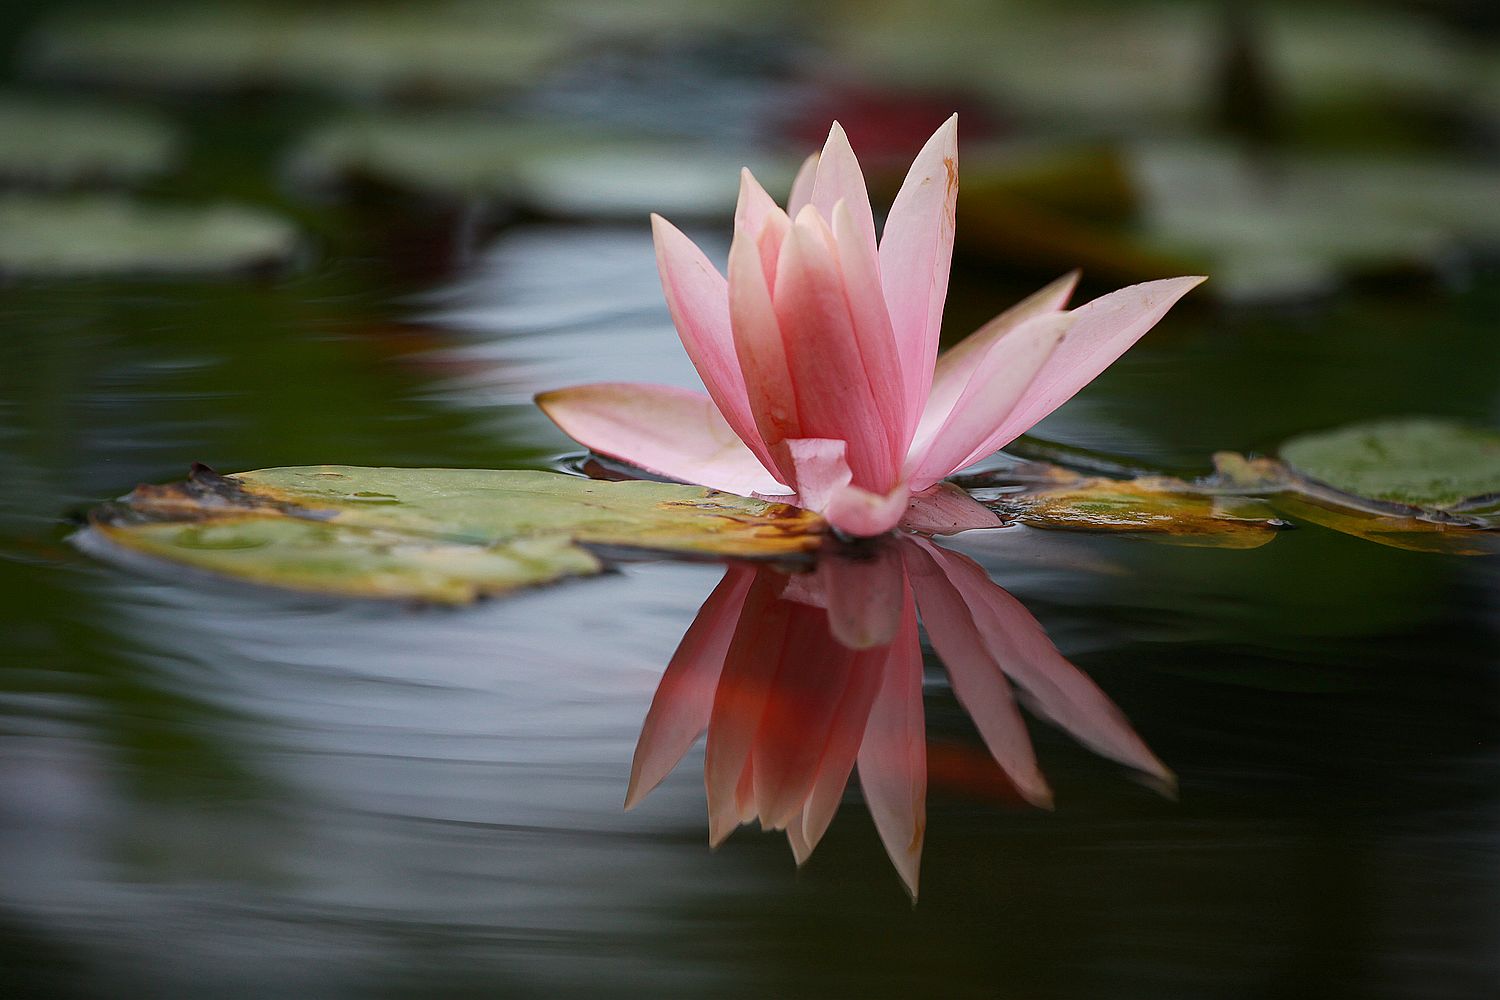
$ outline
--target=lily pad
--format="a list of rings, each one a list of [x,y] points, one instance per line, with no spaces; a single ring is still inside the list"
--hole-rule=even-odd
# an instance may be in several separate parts
[[[1126,155],[1141,197],[1142,235],[1147,244],[1162,252],[1198,260],[1214,274],[1218,294],[1234,300],[1284,298],[1327,292],[1346,277],[1408,269],[1437,270],[1455,253],[1471,246],[1500,247],[1500,171],[1456,163],[1416,160],[1373,161],[1366,157],[1252,157],[1226,147],[1186,144],[1154,144],[1133,146]]]
[[[286,4],[215,3],[81,10],[43,24],[22,56],[30,72],[45,77],[137,88],[157,88],[189,91],[308,87],[359,97],[379,97],[393,94],[482,95],[530,83],[568,46],[567,32],[541,22],[515,5],[454,1],[416,5]]]
[[[139,111],[10,93],[0,94],[0,98],[0,181],[50,187],[61,187],[95,183],[131,183],[162,173],[171,168],[180,154],[180,135],[170,124],[154,115]]]
[[[1265,502],[1242,496],[1214,493],[1197,484],[1165,476],[1144,476],[1127,479],[1083,475],[1063,467],[1042,462],[1030,462],[965,478],[966,484],[1005,491],[989,503],[1004,517],[1034,528],[1072,531],[1122,533],[1179,545],[1232,548],[1253,548],[1267,543],[1286,525]]]
[[[748,164],[773,191],[789,188],[795,164],[759,157],[740,156],[696,142],[665,136],[632,135],[579,125],[559,125],[474,112],[451,112],[443,114],[365,116],[331,124],[310,134],[290,156],[289,172],[301,182],[326,188],[351,179],[369,180],[414,193],[456,198],[492,195],[546,214],[570,217],[642,217],[653,210],[675,217],[728,215],[736,202],[740,166]]]
[[[1281,447],[1280,456],[1292,469],[1309,478],[1356,496],[1432,510],[1444,511],[1488,505],[1500,507],[1500,432],[1441,420],[1416,418],[1375,421],[1293,438]]]
[[[0,196],[0,274],[34,277],[63,277],[132,274],[193,274],[233,272],[283,262],[297,252],[299,233],[290,222],[261,210],[229,204],[194,206],[139,202],[117,195],[46,196],[13,194]]]
[[[106,556],[140,556],[244,581],[343,596],[401,598],[456,604],[518,588],[602,571],[601,552],[637,551],[709,558],[789,559],[807,553],[822,544],[822,519],[798,509],[689,486],[642,481],[602,482],[546,472],[317,466],[274,469],[223,476],[198,466],[186,482],[162,487],[142,486],[118,503],[95,511],[80,541],[87,550]]]

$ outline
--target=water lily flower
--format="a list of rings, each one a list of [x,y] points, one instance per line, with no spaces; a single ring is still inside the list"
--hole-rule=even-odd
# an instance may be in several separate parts
[[[880,535],[901,523],[922,532],[996,525],[993,513],[942,481],[952,473],[1000,449],[1066,401],[1122,354],[1203,277],[1181,277],[1133,285],[1072,309],[1065,308],[1078,276],[1063,277],[992,320],[940,357],[937,350],[953,245],[957,183],[956,115],[922,147],[893,203],[879,239],[861,170],[842,128],[835,122],[821,154],[803,165],[783,212],[749,172],[743,171],[726,278],[684,234],[659,216],[652,217],[658,265],[670,314],[708,393],[631,382],[594,384],[543,393],[536,402],[566,433],[595,452],[662,476],[741,494],[773,498],[822,513],[834,527],[852,536]]]
[[[757,820],[764,829],[785,830],[797,864],[807,861],[834,818],[851,775],[857,770],[861,791],[884,846],[909,892],[916,894],[926,820],[927,750],[922,694],[923,660],[918,634],[918,614],[948,673],[953,692],[1021,799],[1046,808],[1053,796],[1038,764],[1012,687],[1019,688],[1031,709],[1097,752],[1131,767],[1159,788],[1170,790],[1175,780],[1105,694],[1058,651],[1034,617],[975,562],[922,537],[907,535],[886,540],[854,557],[825,552],[813,573],[789,574],[767,565],[731,564],[684,636],[661,679],[637,744],[625,806],[634,807],[673,770],[700,735],[707,731],[705,767],[710,843],[717,846],[740,825]]]

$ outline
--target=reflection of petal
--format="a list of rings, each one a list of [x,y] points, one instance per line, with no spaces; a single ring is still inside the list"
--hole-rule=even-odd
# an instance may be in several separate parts
[[[906,590],[905,573],[896,546],[882,544],[854,554],[836,553],[827,555],[821,560],[816,574],[817,583],[826,599],[830,629],[837,639],[849,648],[862,649],[886,645],[893,640],[901,623]]]
[[[945,662],[956,697],[972,717],[988,750],[1026,801],[1046,806],[1052,801],[1011,688],[1012,680],[1038,712],[1095,750],[1169,783],[1172,778],[1094,682],[1063,659],[1034,618],[972,561],[923,538],[904,537],[826,551],[815,572],[789,575],[770,566],[732,567],[703,607],[665,673],[638,743],[626,805],[633,805],[671,770],[706,725],[705,775],[711,845],[719,845],[736,827],[758,818],[763,829],[784,829],[798,865],[806,861],[830,827],[856,764],[864,797],[885,849],[915,898],[925,830],[928,755],[922,698],[922,651],[918,636],[918,606],[935,650]]]
[[[711,712],[705,759],[705,781],[709,812],[711,845],[721,843],[745,817],[746,806],[754,802],[750,790],[752,746],[786,646],[790,614],[799,606],[779,599],[781,580],[767,571],[757,574],[747,593],[742,613],[727,654]]]
[[[693,743],[707,728],[724,661],[743,609],[746,594],[755,576],[754,568],[741,564],[730,566],[721,582],[707,599],[681,641],[658,686],[638,740],[624,808],[631,809],[671,772]]]
[[[868,808],[889,856],[912,895],[916,896],[926,817],[926,744],[922,684],[922,660],[915,609],[908,595],[900,632],[888,652],[880,688],[872,705],[858,757],[860,783]]]
[[[798,815],[813,786],[855,653],[836,641],[830,633],[824,610],[793,604],[780,657],[751,751],[756,810],[764,827],[782,829]]]
[[[1137,735],[1119,708],[1084,674],[1062,656],[1036,620],[1019,601],[992,582],[983,568],[969,558],[922,540],[916,544],[926,552],[964,602],[983,648],[1023,691],[1031,708],[1096,752],[1146,773],[1169,788],[1175,785],[1175,778]],[[930,625],[929,632],[938,647],[936,630]],[[947,653],[939,648],[940,655],[953,667]],[[926,602],[922,613],[929,614]]]
[[[903,549],[930,640],[948,672],[955,696],[969,714],[994,757],[1027,800],[1044,808],[1051,805],[1051,792],[1038,766],[1027,730],[998,660],[975,625],[972,613],[958,585],[950,579],[945,558],[951,554],[934,545],[917,542]]]

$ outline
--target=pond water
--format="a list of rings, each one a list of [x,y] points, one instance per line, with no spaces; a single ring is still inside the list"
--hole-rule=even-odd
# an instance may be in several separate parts
[[[622,809],[638,737],[664,669],[725,569],[718,563],[627,562],[608,574],[461,609],[362,605],[101,565],[69,546],[73,518],[139,483],[178,480],[195,460],[225,471],[305,464],[554,469],[574,447],[529,404],[535,391],[604,378],[694,383],[659,295],[649,230],[643,221],[507,223],[420,199],[333,205],[276,186],[264,146],[306,117],[293,105],[257,97],[233,130],[195,103],[174,110],[204,152],[183,185],[260,194],[294,212],[313,236],[298,264],[244,278],[20,281],[0,289],[0,994],[11,996],[549,996],[1492,997],[1500,991],[1500,569],[1493,560],[1392,549],[1306,524],[1243,552],[1019,528],[962,534],[943,544],[977,562],[1121,710],[1179,781],[1173,798],[1032,715],[1027,726],[1056,806],[1034,809],[1000,773],[930,646],[923,644],[927,793],[920,899],[907,894],[853,779],[825,837],[800,868],[782,835],[744,827],[710,851],[702,741],[641,804]],[[1459,286],[1360,289],[1308,307],[1243,309],[1188,303],[1036,434],[1183,472],[1206,471],[1213,450],[1268,451],[1289,435],[1368,417],[1421,413],[1500,422],[1500,271],[1480,264]],[[982,319],[1047,279],[966,259],[956,272],[948,332]],[[711,255],[728,249],[723,223],[690,227]],[[568,78],[554,98],[565,109],[589,82]]]

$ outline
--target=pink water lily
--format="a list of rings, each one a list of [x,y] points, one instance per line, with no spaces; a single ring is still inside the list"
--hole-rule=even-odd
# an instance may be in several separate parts
[[[937,349],[953,244],[957,181],[956,115],[939,128],[919,153],[890,209],[879,241],[862,173],[842,128],[835,122],[821,155],[808,160],[794,182],[787,211],[781,210],[747,170],[742,173],[727,280],[686,236],[659,216],[652,217],[659,270],[672,319],[708,393],[636,383],[590,384],[542,394],[537,403],[569,435],[595,452],[662,476],[741,494],[773,498],[821,512],[834,527],[853,536],[879,535],[902,523],[918,531],[950,531],[998,524],[995,515],[960,491],[939,485],[950,474],[1004,447],[1080,390],[1144,334],[1203,277],[1181,277],[1132,285],[1070,310],[1065,308],[1078,276],[1062,278],[995,318],[940,357]]]

